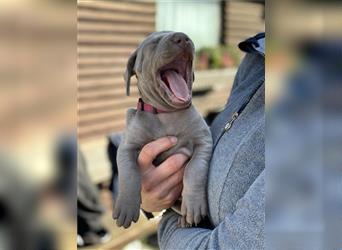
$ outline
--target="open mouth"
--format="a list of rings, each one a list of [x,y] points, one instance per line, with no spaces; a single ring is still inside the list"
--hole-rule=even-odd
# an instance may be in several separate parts
[[[187,82],[189,78],[187,76],[190,71],[191,61],[189,56],[182,55],[177,57],[170,63],[164,66],[159,70],[161,79],[164,85],[164,88],[169,96],[174,102],[181,103],[186,103],[190,101],[191,95],[189,87]]]

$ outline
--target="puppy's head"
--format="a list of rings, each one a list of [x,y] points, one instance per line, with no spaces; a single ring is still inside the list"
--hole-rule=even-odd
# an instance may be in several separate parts
[[[175,110],[187,107],[191,103],[192,89],[192,84],[194,79],[193,68],[194,45],[188,36],[183,33],[164,31],[162,32],[155,32],[149,35],[139,46],[129,59],[127,65],[127,69],[125,74],[125,78],[127,89],[127,95],[129,95],[130,79],[135,74],[138,80],[138,88],[141,96],[144,101],[151,104],[157,108],[169,111]]]

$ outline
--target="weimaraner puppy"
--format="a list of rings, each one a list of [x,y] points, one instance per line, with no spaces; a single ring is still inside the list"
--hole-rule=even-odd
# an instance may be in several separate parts
[[[127,114],[126,130],[118,149],[117,158],[119,177],[119,192],[114,205],[113,218],[117,220],[117,226],[129,227],[132,221],[136,222],[139,217],[141,198],[141,178],[137,162],[138,155],[143,146],[152,141],[165,136],[176,136],[178,140],[175,146],[162,154],[154,161],[157,165],[173,154],[182,153],[190,157],[190,161],[186,164],[183,181],[181,216],[178,223],[183,227],[197,225],[207,213],[207,201],[206,188],[209,163],[212,151],[212,139],[210,131],[204,120],[191,103],[192,95],[192,85],[194,78],[193,68],[194,46],[189,37],[183,33],[162,31],[150,34],[139,46],[129,59],[125,76],[127,95],[129,95],[131,76],[136,75],[141,98],[139,100],[137,109],[128,109]]]

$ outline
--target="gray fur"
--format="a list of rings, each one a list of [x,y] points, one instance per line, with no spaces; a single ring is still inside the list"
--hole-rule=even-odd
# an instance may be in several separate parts
[[[193,42],[183,33],[170,32],[155,32],[147,37],[129,59],[125,76],[127,87],[127,94],[129,94],[130,77],[135,74],[138,79],[138,86],[141,97],[145,102],[169,112],[165,113],[154,114],[130,108],[127,112],[127,127],[118,150],[117,159],[119,174],[119,193],[115,203],[113,218],[117,220],[117,226],[129,227],[132,221],[136,222],[139,217],[141,199],[140,195],[141,189],[141,178],[137,164],[137,156],[144,145],[158,138],[166,136],[176,136],[178,141],[176,146],[158,156],[157,163],[161,162],[171,155],[180,152],[192,157],[185,168],[183,187],[181,212],[183,216],[180,221],[182,226],[187,226],[185,222],[191,225],[199,223],[202,217],[207,216],[207,198],[206,189],[208,168],[212,150],[212,138],[208,127],[202,117],[191,104],[191,99],[185,103],[175,103],[158,76],[161,68],[171,62],[180,55],[185,54],[188,61],[185,78],[190,92],[193,80],[193,72],[192,63],[194,52]],[[178,43],[179,39],[185,39]]]

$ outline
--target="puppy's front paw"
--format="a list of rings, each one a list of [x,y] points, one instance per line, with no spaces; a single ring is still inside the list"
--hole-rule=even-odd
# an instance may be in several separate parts
[[[186,194],[184,195],[183,193],[181,210],[182,218],[180,222],[182,228],[183,227],[188,227],[188,223],[191,227],[194,223],[196,227],[199,222],[200,224],[201,219],[205,217],[207,214],[207,207],[206,196],[204,195],[199,195],[195,193],[191,195]]]
[[[118,221],[117,222],[117,226],[127,228],[131,225],[132,221],[137,222],[139,218],[140,210],[140,200],[138,199],[128,199],[119,196],[115,203],[115,207],[113,213],[113,219]]]
[[[191,227],[191,226],[190,224],[186,222],[186,217],[184,216],[179,216],[178,221],[178,227],[185,228]]]

